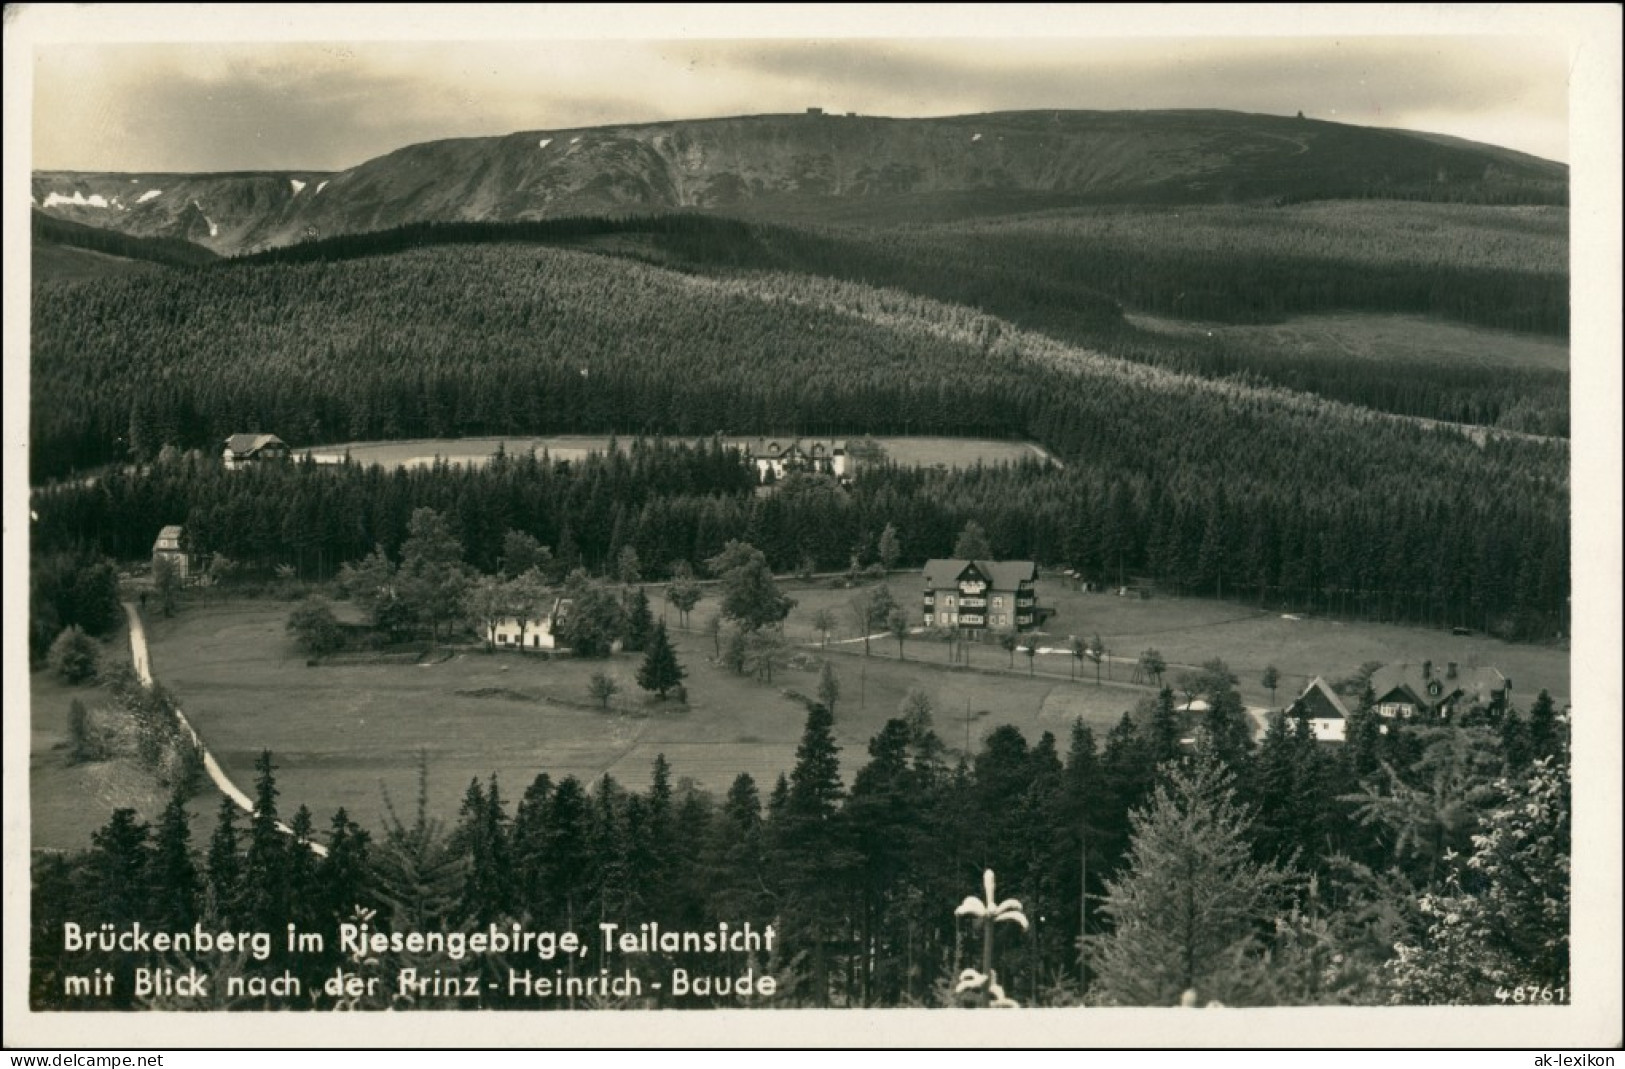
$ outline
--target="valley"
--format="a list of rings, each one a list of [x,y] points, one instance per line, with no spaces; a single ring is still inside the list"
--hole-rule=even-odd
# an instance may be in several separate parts
[[[898,119],[808,112],[536,130],[412,143],[348,167],[215,173],[35,172],[29,377],[31,792],[36,899],[63,914],[132,881],[116,864],[192,863],[190,884],[160,904],[278,927],[296,910],[313,930],[364,909],[383,927],[570,926],[586,915],[670,924],[773,919],[797,951],[750,964],[784,981],[788,1005],[954,1005],[968,929],[950,907],[985,873],[1035,917],[987,942],[1027,1005],[1151,1005],[1109,955],[1135,950],[1124,881],[1159,886],[1149,826],[1184,791],[1230,863],[1266,869],[1269,896],[1232,942],[1246,980],[1184,980],[1231,1005],[1424,1002],[1398,981],[1404,940],[1433,945],[1431,902],[1473,895],[1455,880],[1519,812],[1566,823],[1570,720],[1597,715],[1571,673],[1573,554],[1568,167],[1492,145],[1321,120],[1217,111],[1024,111]],[[173,730],[178,707],[253,808],[244,814],[197,775],[198,749]],[[158,688],[130,684],[122,605],[143,621]],[[37,983],[55,984],[50,941],[34,954]]]

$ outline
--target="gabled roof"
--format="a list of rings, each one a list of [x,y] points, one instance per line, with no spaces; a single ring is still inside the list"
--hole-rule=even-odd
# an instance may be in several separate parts
[[[157,537],[159,541],[173,540],[178,542],[182,534],[183,530],[182,525],[166,525],[160,531]]]
[[[1030,561],[1010,561],[970,560],[946,558],[928,560],[924,568],[927,589],[935,590],[951,588],[957,584],[961,575],[973,564],[987,579],[991,588],[999,590],[1016,590],[1021,582],[1029,582],[1036,579],[1036,565]]]
[[[1289,715],[1316,720],[1333,719],[1347,719],[1351,713],[1340,697],[1322,677],[1318,676],[1311,680],[1303,692],[1288,709]]]
[[[234,454],[240,456],[249,455],[271,444],[285,445],[275,434],[259,434],[243,433],[233,435],[226,440],[225,448]]]
[[[761,437],[744,442],[743,446],[747,455],[752,458],[775,458],[798,452],[805,456],[814,456],[817,449],[819,456],[828,456],[846,452],[847,443],[845,439],[805,438],[794,436],[778,437]]]
[[[1380,699],[1401,687],[1409,690],[1414,699],[1425,705],[1434,705],[1459,692],[1474,701],[1487,704],[1508,685],[1505,677],[1497,668],[1485,666],[1475,667],[1458,666],[1456,678],[1448,678],[1448,662],[1433,662],[1430,675],[1425,675],[1422,663],[1387,664],[1371,675],[1371,686]],[[1439,694],[1431,695],[1429,683],[1439,683]]]
[[[1373,687],[1376,704],[1412,704],[1420,707],[1429,704],[1407,684],[1403,682],[1380,691]]]

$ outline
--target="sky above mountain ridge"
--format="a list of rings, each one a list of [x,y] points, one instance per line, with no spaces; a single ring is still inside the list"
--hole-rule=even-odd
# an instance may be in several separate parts
[[[451,23],[440,32],[471,39],[183,41],[117,40],[95,34],[38,43],[34,52],[33,166],[38,169],[185,171],[272,169],[340,170],[414,142],[534,130],[803,110],[808,106],[898,118],[1043,108],[1105,110],[1209,107],[1450,134],[1567,162],[1569,45],[1562,38],[1467,34],[1372,35],[1358,22],[1349,36],[1235,36],[1231,25],[1204,36],[1199,13],[1147,25],[1064,12],[982,11],[982,22],[964,22],[964,13],[906,24],[937,36],[864,34],[865,24],[843,12],[822,23],[780,19],[770,25],[741,12],[730,23],[620,18],[632,9],[600,9],[594,21],[564,26],[500,22],[489,8],[484,19]],[[258,24],[199,15],[217,33],[258,34]],[[307,31],[355,32],[353,22],[309,22]],[[426,28],[415,24],[399,28],[409,38]],[[802,24],[830,35],[794,33]],[[1282,19],[1284,30],[1310,23]]]

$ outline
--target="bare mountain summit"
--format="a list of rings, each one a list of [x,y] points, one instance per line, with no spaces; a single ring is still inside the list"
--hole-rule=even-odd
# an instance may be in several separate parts
[[[990,214],[1069,204],[1263,202],[1364,196],[1491,203],[1566,203],[1568,167],[1496,147],[1420,134],[1309,120],[1213,111],[1139,112],[1033,111],[931,119],[896,119],[815,114],[759,116],[519,133],[414,144],[337,173],[304,171],[204,174],[34,173],[33,204],[50,215],[143,237],[180,238],[226,254],[425,221],[513,221],[572,215],[693,209],[743,215],[779,215],[814,220],[920,218],[924,210]]]

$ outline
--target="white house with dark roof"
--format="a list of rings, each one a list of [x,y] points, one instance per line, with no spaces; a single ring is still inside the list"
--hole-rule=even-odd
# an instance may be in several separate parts
[[[840,477],[847,475],[848,443],[843,439],[807,438],[792,437],[764,437],[748,440],[742,443],[745,456],[755,464],[761,477],[766,478],[770,471],[775,479],[782,478],[787,472],[800,471],[822,472]]]
[[[1035,628],[1043,619],[1033,585],[1037,577],[1036,566],[1032,561],[1002,561],[951,559],[931,559],[924,567],[925,586],[922,603],[924,625],[929,628],[956,628],[975,638],[988,631],[1026,631]]]
[[[558,633],[570,605],[569,599],[556,598],[550,611],[545,616],[525,618],[514,616],[498,617],[488,628],[487,640],[498,649],[535,650],[553,650],[558,648]]]
[[[1318,741],[1342,743],[1346,740],[1346,724],[1350,711],[1335,690],[1322,678],[1318,676],[1311,680],[1302,693],[1286,710],[1286,716],[1307,720],[1314,738]]]
[[[166,525],[160,531],[153,546],[152,557],[155,567],[160,559],[166,559],[175,566],[178,577],[182,580],[189,579],[189,556],[183,549],[181,543],[184,528],[180,525]]]
[[[226,470],[236,470],[263,461],[287,459],[290,455],[289,447],[276,435],[243,433],[233,435],[225,441],[222,457]]]

